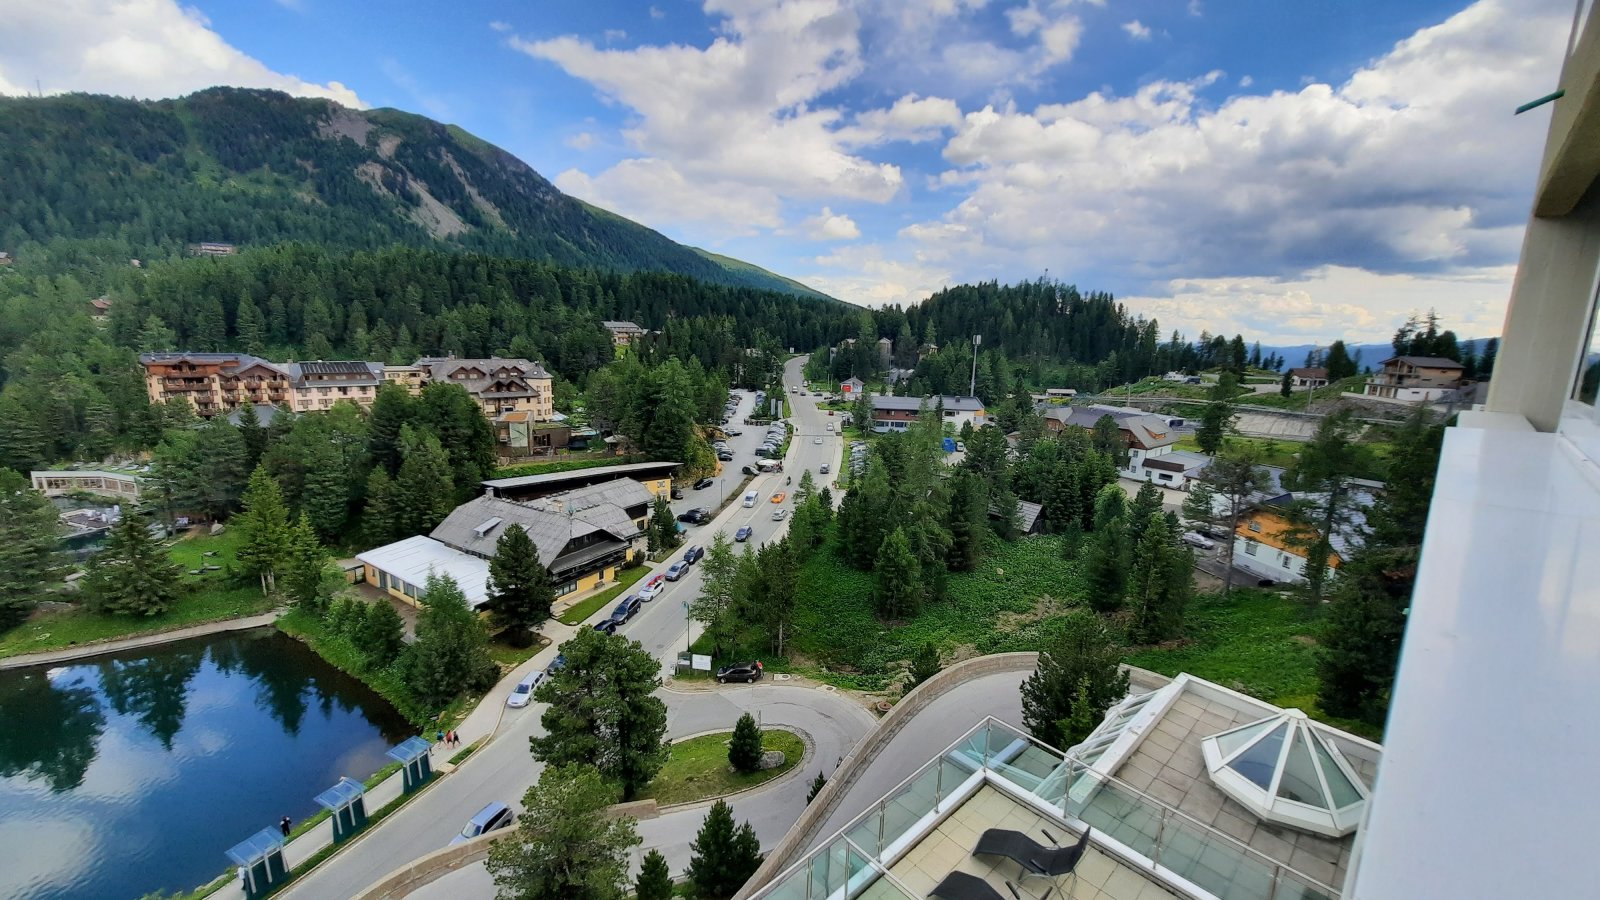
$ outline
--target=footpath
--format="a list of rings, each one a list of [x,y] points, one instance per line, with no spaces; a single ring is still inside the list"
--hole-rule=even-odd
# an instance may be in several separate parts
[[[261,615],[204,623],[129,637],[78,645],[57,650],[15,655],[0,659],[0,670],[59,664],[109,653],[152,646],[190,638],[270,626],[285,610],[278,609]]]

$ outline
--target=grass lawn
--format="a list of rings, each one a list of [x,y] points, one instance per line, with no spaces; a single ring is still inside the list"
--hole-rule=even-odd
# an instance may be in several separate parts
[[[1304,446],[1303,442],[1285,441],[1236,435],[1232,435],[1227,438],[1229,442],[1252,446],[1259,450],[1261,457],[1260,462],[1264,465],[1288,468],[1293,466],[1300,451]],[[1193,435],[1187,435],[1180,438],[1175,446],[1179,449],[1198,453],[1202,451],[1199,444]]]
[[[222,566],[224,571],[237,567],[238,534],[235,530],[229,529],[218,535],[200,535],[183,538],[171,546],[169,553],[170,558],[182,567],[185,573],[209,565]],[[206,556],[213,552],[216,556]]]
[[[618,575],[618,584],[571,607],[556,617],[558,621],[568,625],[578,625],[601,608],[613,602],[642,578],[649,570],[645,565],[621,570]]]
[[[1243,398],[1239,402],[1246,405],[1265,406],[1293,411],[1304,411],[1307,403],[1306,391],[1297,388],[1287,398],[1277,391]],[[1363,376],[1354,376],[1312,390],[1314,401],[1336,400],[1345,392],[1360,393],[1367,379]]]
[[[784,764],[776,768],[750,773],[729,772],[726,746],[732,731],[705,735],[672,744],[668,761],[641,794],[641,799],[654,799],[662,805],[694,802],[728,794],[767,782],[792,769],[801,761],[805,745],[798,735],[783,729],[763,730],[763,746],[765,750],[780,750],[786,755]]]
[[[206,584],[183,596],[162,615],[136,618],[98,614],[79,609],[40,615],[0,635],[0,657],[59,649],[100,641],[170,630],[196,624],[256,615],[268,611],[273,605],[254,586],[224,587],[214,584]]]
[[[488,653],[493,661],[507,669],[513,668],[530,659],[549,644],[549,639],[537,634],[534,641],[529,647],[523,648],[514,647],[497,636],[491,638],[488,647]]]
[[[591,455],[573,454],[544,462],[518,464],[497,468],[494,478],[503,478],[555,473],[588,468],[618,465],[637,461],[637,457],[627,456],[613,456],[602,452]]]

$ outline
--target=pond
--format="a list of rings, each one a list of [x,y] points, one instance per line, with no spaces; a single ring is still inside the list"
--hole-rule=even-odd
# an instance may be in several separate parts
[[[386,764],[385,750],[416,732],[385,700],[299,643],[270,629],[187,640],[46,669],[0,671],[0,898],[126,898],[196,888],[229,867],[224,851],[287,814],[297,823],[319,811],[312,798],[344,775],[362,780]]]

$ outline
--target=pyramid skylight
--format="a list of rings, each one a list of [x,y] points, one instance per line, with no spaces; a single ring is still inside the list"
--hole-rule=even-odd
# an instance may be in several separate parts
[[[1261,819],[1332,837],[1347,835],[1359,825],[1368,791],[1339,750],[1309,723],[1303,711],[1288,709],[1268,717],[1203,739],[1202,748],[1209,776],[1216,786]]]

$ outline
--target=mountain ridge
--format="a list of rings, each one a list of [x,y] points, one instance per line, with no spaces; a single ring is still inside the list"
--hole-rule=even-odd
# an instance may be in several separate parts
[[[0,249],[57,237],[122,239],[135,257],[178,256],[187,244],[209,241],[246,245],[302,240],[339,249],[373,249],[394,244],[433,246],[624,272],[663,270],[711,282],[827,298],[825,294],[760,267],[678,244],[655,230],[565,194],[515,155],[452,124],[393,108],[355,110],[324,99],[294,98],[276,91],[217,87],[173,99],[143,101],[88,94],[0,98],[0,170],[16,174],[0,180],[0,206],[12,214],[0,228]]]

